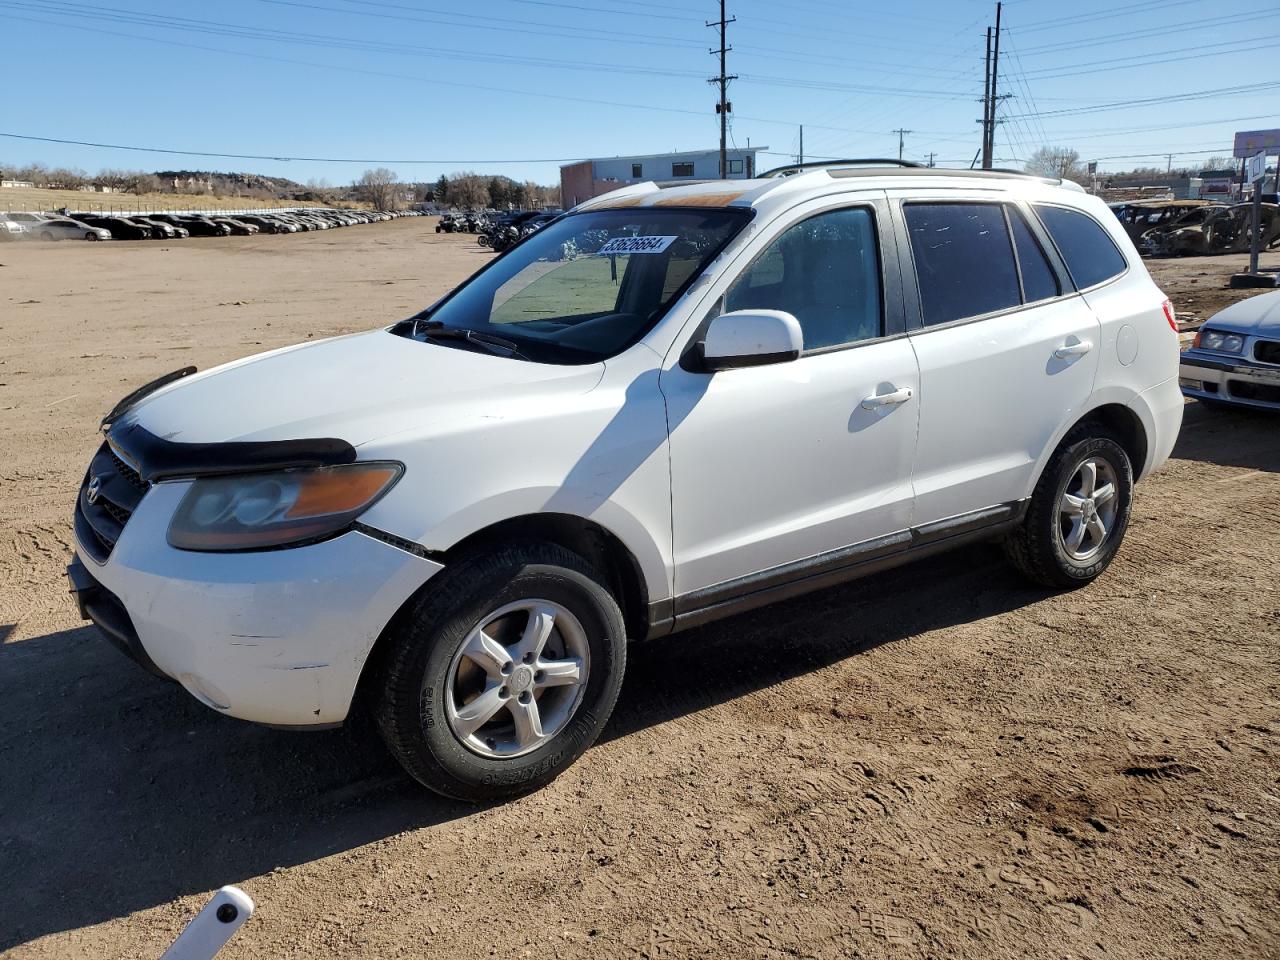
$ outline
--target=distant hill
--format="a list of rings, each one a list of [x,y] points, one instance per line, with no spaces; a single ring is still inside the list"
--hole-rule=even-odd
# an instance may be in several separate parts
[[[201,171],[193,170],[167,170],[155,172],[155,176],[164,182],[178,181],[184,183],[219,183],[238,186],[246,190],[260,190],[278,193],[292,193],[306,191],[304,185],[287,178],[240,172]]]

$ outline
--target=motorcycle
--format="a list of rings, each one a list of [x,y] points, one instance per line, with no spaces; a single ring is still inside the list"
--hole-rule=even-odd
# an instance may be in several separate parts
[[[522,239],[521,231],[514,226],[506,225],[497,228],[490,237],[489,245],[496,253],[501,253],[508,249]]]

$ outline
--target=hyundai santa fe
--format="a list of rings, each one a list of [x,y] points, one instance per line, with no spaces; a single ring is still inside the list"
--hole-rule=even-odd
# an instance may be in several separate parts
[[[979,539],[1001,539],[1013,564],[1038,584],[1072,589],[1105,571],[1124,539],[1136,483],[1168,458],[1182,419],[1175,317],[1114,215],[1073,184],[1015,174],[948,171],[847,162],[735,181],[636,184],[584,203],[510,249],[437,303],[386,328],[267,352],[203,372],[181,370],[134,392],[109,413],[74,509],[76,557],[68,572],[82,614],[139,663],[225,715],[291,728],[325,727],[371,713],[392,753],[426,787],[469,801],[498,799],[548,782],[581,755],[605,727],[622,683],[628,641],[656,638]]]

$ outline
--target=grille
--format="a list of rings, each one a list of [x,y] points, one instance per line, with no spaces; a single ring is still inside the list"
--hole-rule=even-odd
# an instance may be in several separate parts
[[[1260,362],[1264,363],[1280,365],[1280,341],[1270,341],[1262,340],[1256,342],[1254,352],[1255,359]]]
[[[75,520],[81,543],[99,563],[106,560],[135,509],[150,486],[139,474],[104,443],[95,455],[86,474],[78,499]],[[89,487],[96,479],[98,492],[94,502],[89,501]]]
[[[1228,385],[1231,395],[1238,398],[1275,404],[1280,404],[1280,386],[1247,382],[1234,380],[1229,380]]]

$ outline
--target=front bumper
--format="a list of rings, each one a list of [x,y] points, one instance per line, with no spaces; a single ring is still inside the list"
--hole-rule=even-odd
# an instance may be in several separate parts
[[[114,644],[154,673],[174,679],[200,701],[223,714],[284,727],[339,724],[347,715],[363,666],[377,637],[401,606],[442,566],[361,532],[352,531],[330,540],[300,548],[240,553],[203,553],[175,550],[166,543],[166,528],[189,482],[157,483],[142,499],[108,557],[100,564],[77,539],[77,560],[68,571],[83,616],[94,621]]]
[[[1180,361],[1179,380],[1183,394],[1190,397],[1215,400],[1258,409],[1280,410],[1280,367],[1256,363],[1244,357],[1230,359],[1197,351],[1193,348],[1183,353]]]

